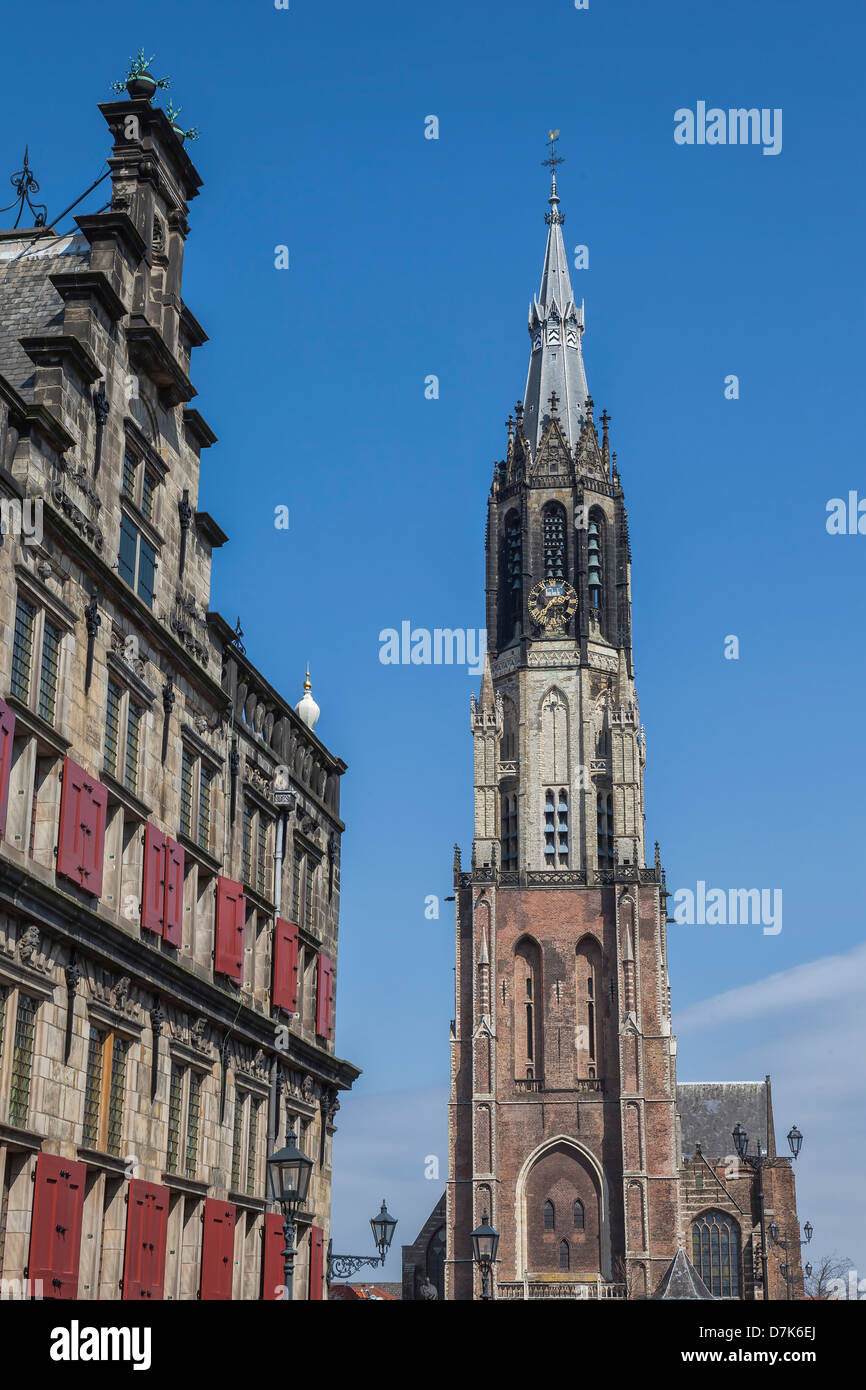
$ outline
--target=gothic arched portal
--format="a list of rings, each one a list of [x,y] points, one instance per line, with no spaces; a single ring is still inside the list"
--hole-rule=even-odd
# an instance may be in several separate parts
[[[595,1278],[602,1270],[601,1245],[602,1209],[597,1172],[581,1151],[566,1141],[560,1141],[545,1150],[529,1170],[525,1185],[526,1270],[530,1276],[569,1273],[572,1278]],[[575,1218],[575,1212],[581,1213],[580,1225]],[[564,1264],[563,1250],[569,1252]]]

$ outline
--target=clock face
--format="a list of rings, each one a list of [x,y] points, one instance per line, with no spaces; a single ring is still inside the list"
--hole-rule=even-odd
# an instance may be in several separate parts
[[[529,611],[534,621],[548,632],[553,632],[562,630],[575,612],[579,600],[574,589],[567,581],[557,578],[550,578],[538,582],[530,592],[528,602]]]

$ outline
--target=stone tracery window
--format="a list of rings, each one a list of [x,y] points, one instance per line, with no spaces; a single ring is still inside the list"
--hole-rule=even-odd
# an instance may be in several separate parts
[[[739,1226],[731,1216],[719,1210],[710,1210],[703,1213],[692,1225],[692,1261],[710,1291],[719,1298],[738,1298],[740,1294],[740,1237]]]

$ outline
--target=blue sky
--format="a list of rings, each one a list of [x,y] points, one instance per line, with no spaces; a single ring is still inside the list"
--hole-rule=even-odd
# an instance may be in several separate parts
[[[815,1248],[847,1254],[866,1272],[866,1238],[852,1193],[863,1132],[862,902],[864,618],[865,536],[828,536],[827,500],[866,488],[863,460],[863,11],[847,4],[594,1],[580,12],[568,0],[422,5],[297,1],[284,13],[265,1],[106,4],[45,2],[36,43],[6,45],[0,169],[18,170],[25,140],[51,216],[72,201],[103,168],[108,134],[95,106],[141,44],[174,79],[173,97],[202,138],[190,150],[205,184],[192,206],[183,295],[212,340],[193,357],[198,406],[221,440],[203,459],[200,500],[231,536],[216,565],[212,605],[243,624],[248,653],[277,686],[296,699],[309,658],[324,741],[347,760],[337,1049],[365,1069],[339,1116],[334,1236],[337,1247],[367,1248],[366,1220],[385,1194],[410,1241],[442,1188],[424,1178],[425,1156],[444,1152],[453,951],[451,905],[426,920],[425,897],[449,895],[453,842],[470,849],[472,798],[468,700],[476,680],[457,668],[382,666],[377,635],[385,627],[482,627],[485,500],[508,414],[525,387],[528,301],[538,287],[545,239],[545,132],[559,126],[566,247],[589,246],[589,268],[572,274],[586,307],[585,361],[597,409],[608,408],[630,514],[637,683],[648,740],[647,838],[660,841],[669,885],[782,888],[784,929],[772,937],[753,927],[671,927],[668,941],[681,1079],[748,1079],[773,1071],[779,1135],[795,1120],[807,1137],[799,1165],[800,1215],[816,1224]],[[783,109],[783,151],[674,144],[674,111],[697,104]],[[290,507],[290,530],[273,529],[276,505]],[[740,637],[740,660],[723,659],[726,635]],[[289,246],[290,269],[274,269],[275,246]],[[725,400],[724,378],[739,376],[740,399]],[[427,115],[439,116],[439,140],[423,138]],[[441,381],[437,401],[423,395],[429,373]]]

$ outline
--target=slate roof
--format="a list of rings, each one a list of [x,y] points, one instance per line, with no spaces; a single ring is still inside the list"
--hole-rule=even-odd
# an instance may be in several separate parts
[[[35,336],[42,332],[61,331],[63,301],[50,282],[51,274],[82,269],[89,265],[89,243],[78,233],[59,237],[52,236],[31,241],[25,235],[19,240],[0,239],[0,374],[27,400],[31,400],[35,366],[19,345],[20,337]]]
[[[709,1159],[727,1157],[735,1152],[732,1132],[736,1124],[742,1124],[748,1133],[751,1151],[755,1152],[758,1141],[764,1151],[775,1152],[769,1077],[762,1081],[729,1083],[717,1082],[682,1083],[677,1085],[677,1104],[681,1122],[682,1157],[692,1157],[699,1143],[704,1155]]]
[[[684,1249],[680,1247],[651,1297],[655,1300],[716,1300],[686,1255]]]

